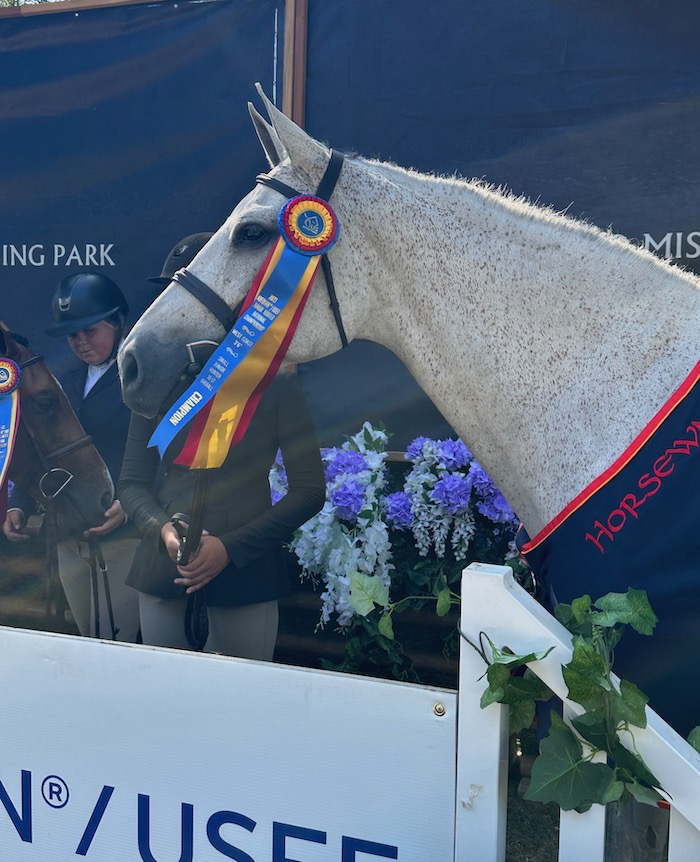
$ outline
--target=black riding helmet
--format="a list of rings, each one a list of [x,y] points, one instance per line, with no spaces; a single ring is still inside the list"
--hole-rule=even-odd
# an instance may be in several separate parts
[[[156,277],[149,277],[146,281],[167,286],[171,281],[176,271],[189,265],[195,257],[214,234],[211,232],[199,232],[188,236],[180,240],[170,251],[165,261],[160,275]]]
[[[45,332],[50,336],[64,336],[88,327],[116,315],[119,321],[119,331],[123,326],[124,320],[128,312],[128,305],[124,296],[114,281],[104,274],[93,272],[79,272],[66,277],[59,284],[52,302],[52,315],[54,322]]]

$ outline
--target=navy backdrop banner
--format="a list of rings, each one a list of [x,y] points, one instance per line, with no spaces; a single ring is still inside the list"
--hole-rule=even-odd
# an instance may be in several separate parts
[[[466,0],[309,0],[306,125],[312,135],[337,147],[425,170],[479,177],[619,232],[700,272],[699,164],[695,156],[700,120],[700,58],[695,45],[700,9],[680,0]],[[265,164],[245,108],[257,79],[274,95],[277,22],[284,16],[284,0],[217,0],[130,6],[0,19],[0,116],[3,122],[3,168],[0,230],[2,317],[52,355],[60,346],[43,336],[50,297],[59,278],[87,263],[114,275],[137,315],[155,295],[145,278],[158,272],[169,246],[186,233],[217,228]],[[367,419],[386,422],[393,448],[403,448],[418,433],[441,436],[451,431],[397,359],[378,346],[359,343],[336,355],[301,368],[323,444],[338,443]]]
[[[683,0],[578,0],[441,0],[437,4],[419,0],[310,0],[306,126],[311,135],[334,146],[421,170],[481,178],[624,235],[700,273],[700,164],[696,155],[700,129],[700,55],[696,47],[700,8]],[[377,387],[369,370],[383,367],[375,354],[366,358],[361,353],[334,357],[314,366],[313,403],[321,401],[325,375],[341,374],[358,388]],[[387,359],[389,391],[409,396],[404,373]]]
[[[64,340],[45,338],[51,297],[61,277],[84,268],[95,268],[115,278],[131,305],[131,323],[155,297],[157,288],[145,279],[159,274],[165,255],[179,239],[192,232],[217,229],[266,164],[248,118],[247,101],[255,97],[254,81],[261,81],[269,92],[274,89],[277,3],[272,0],[216,0],[212,2],[180,2],[105,8],[0,19],[3,49],[0,58],[0,115],[3,132],[3,164],[0,203],[0,263],[1,317],[59,366],[67,354]]]

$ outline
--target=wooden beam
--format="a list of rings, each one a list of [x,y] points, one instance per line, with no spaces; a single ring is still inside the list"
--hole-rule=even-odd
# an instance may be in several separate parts
[[[305,122],[308,11],[308,0],[286,0],[284,32],[283,75],[283,88],[282,111],[303,129]]]
[[[67,12],[78,12],[95,8],[114,6],[143,4],[143,0],[58,0],[58,2],[43,2],[14,6],[0,7],[0,18],[7,17],[21,17],[34,15]],[[155,2],[166,2],[166,0],[155,0]]]

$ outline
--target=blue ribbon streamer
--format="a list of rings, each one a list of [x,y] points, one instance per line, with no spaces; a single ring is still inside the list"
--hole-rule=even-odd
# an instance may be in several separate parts
[[[8,395],[0,396],[0,486],[4,480],[5,474],[8,468],[14,442],[14,433],[16,425],[16,414],[17,402],[19,393],[14,391]]]
[[[172,406],[156,428],[147,446],[157,446],[161,457],[176,435],[217,393],[226,380],[243,361],[268,330],[293,295],[309,263],[309,256],[299,253],[286,244],[266,283],[250,307],[239,319],[210,358],[208,366],[188,389]]]

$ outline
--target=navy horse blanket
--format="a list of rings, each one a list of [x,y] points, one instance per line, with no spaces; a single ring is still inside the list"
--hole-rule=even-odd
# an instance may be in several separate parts
[[[700,721],[700,362],[678,390],[624,452],[599,478],[586,487],[558,516],[531,540],[522,528],[518,535],[518,548],[538,580],[551,592],[555,601],[568,602],[587,593],[594,601],[609,592],[624,592],[630,587],[644,589],[659,620],[652,637],[643,637],[628,627],[615,652],[613,669],[619,676],[634,682],[650,699],[650,706],[685,737]]]

